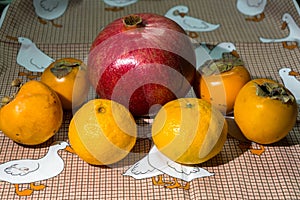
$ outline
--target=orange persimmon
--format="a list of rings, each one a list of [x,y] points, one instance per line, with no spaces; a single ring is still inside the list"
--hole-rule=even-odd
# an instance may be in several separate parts
[[[46,141],[58,132],[63,120],[63,109],[58,95],[47,85],[39,81],[32,80],[22,85],[16,96],[0,109],[0,130],[9,138],[18,143],[28,145],[37,145]]]
[[[285,137],[294,126],[297,120],[298,110],[295,98],[289,90],[275,81],[268,79],[255,79],[248,82],[240,91],[235,102],[234,117],[236,122],[246,138],[254,142],[262,144],[270,144],[278,141]]]
[[[86,70],[86,67],[82,61],[74,58],[63,58],[57,60],[48,66],[41,76],[41,81],[45,83],[53,89],[58,95],[61,100],[64,110],[70,110],[77,107],[83,103],[86,99],[88,91],[88,82]]]
[[[227,114],[232,112],[233,110],[235,99],[239,91],[247,82],[251,80],[250,75],[248,71],[243,64],[242,60],[238,59],[226,61],[222,60],[218,60],[210,63],[200,68],[195,81],[194,90],[197,97],[205,100],[211,103],[219,109],[223,114]]]

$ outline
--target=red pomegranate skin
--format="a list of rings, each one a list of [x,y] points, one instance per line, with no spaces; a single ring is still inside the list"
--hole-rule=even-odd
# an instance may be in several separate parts
[[[109,24],[101,31],[92,44],[90,50],[88,60],[88,70],[90,81],[100,98],[111,99],[120,103],[126,106],[134,116],[154,115],[160,107],[154,105],[162,105],[174,99],[184,97],[190,89],[195,75],[195,56],[191,41],[181,27],[173,21],[163,16],[147,13],[133,14],[133,16],[140,16],[143,21],[136,26],[128,28],[123,22],[123,18],[118,19]]]

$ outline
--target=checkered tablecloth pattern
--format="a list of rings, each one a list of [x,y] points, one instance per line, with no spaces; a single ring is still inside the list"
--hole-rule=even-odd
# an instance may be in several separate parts
[[[141,0],[116,12],[105,10],[109,6],[100,0],[70,0],[68,8],[63,16],[55,20],[55,23],[61,24],[63,28],[57,28],[48,23],[43,25],[39,22],[34,10],[32,0],[16,0],[11,3],[0,31],[0,97],[11,94],[16,91],[9,84],[18,77],[27,82],[28,78],[19,76],[19,72],[29,72],[15,62],[20,45],[14,41],[9,40],[6,36],[21,36],[30,38],[41,49],[51,57],[57,59],[64,57],[74,57],[79,59],[86,60],[90,46],[99,31],[107,24],[115,19],[131,13],[149,12],[164,15],[168,9],[176,5],[186,5],[190,8],[189,15],[212,23],[221,25],[219,29],[211,32],[201,32],[195,41],[214,45],[221,42],[233,42],[250,73],[252,78],[266,77],[282,82],[277,71],[283,67],[289,67],[300,72],[300,55],[299,48],[292,50],[284,49],[281,43],[261,43],[258,37],[279,38],[284,37],[288,34],[288,30],[281,30],[281,18],[284,13],[290,13],[300,26],[300,18],[294,2],[290,0],[276,0],[268,1],[265,10],[265,19],[260,22],[245,21],[245,16],[236,9],[236,0]],[[249,150],[239,148],[240,141],[229,136],[221,153],[200,166],[215,174],[213,176],[192,180],[190,190],[176,189],[168,189],[162,186],[153,185],[151,178],[137,180],[131,177],[122,175],[130,166],[145,156],[153,144],[149,137],[140,137],[130,156],[112,166],[100,167],[89,165],[73,154],[61,150],[60,154],[65,163],[65,169],[61,174],[53,178],[39,182],[48,186],[43,190],[35,192],[27,199],[194,199],[300,199],[300,124],[299,116],[296,125],[286,138],[277,143],[265,146],[265,152],[261,156],[253,155]],[[22,146],[13,142],[0,131],[0,164],[11,160],[22,159],[37,159],[43,157],[47,152],[50,144],[57,140],[68,140],[68,126],[73,113],[65,112],[63,125],[57,134],[44,144],[33,147]],[[16,195],[14,185],[0,180],[0,199],[23,199]],[[137,119],[139,134],[145,136],[151,134],[151,124]],[[29,188],[28,183],[21,186],[22,189]],[[167,175],[163,175],[166,180],[172,179]]]

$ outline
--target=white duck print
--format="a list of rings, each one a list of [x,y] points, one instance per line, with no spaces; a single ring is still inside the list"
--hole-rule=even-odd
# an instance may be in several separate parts
[[[178,5],[169,9],[165,15],[165,17],[172,19],[174,21],[180,25],[184,30],[189,32],[189,35],[193,38],[197,37],[199,35],[198,34],[194,32],[206,32],[215,30],[220,27],[220,24],[212,24],[197,18],[192,17],[187,15],[189,11],[188,7],[184,5]]]
[[[148,155],[146,156],[137,162],[128,169],[127,170],[123,175],[126,176],[130,176],[136,179],[152,178],[153,176],[153,180],[155,180],[154,177],[157,176],[161,175],[164,173],[162,172],[151,166],[151,165],[149,162]]]
[[[222,58],[224,53],[231,53],[233,56],[238,57],[239,57],[235,45],[231,42],[221,42],[211,49],[207,47],[208,46],[204,43],[202,43],[195,48],[196,62],[197,69],[203,65],[206,61],[211,60],[215,60],[220,59]]]
[[[214,47],[212,49],[208,49],[205,43],[201,43],[201,46],[206,49],[206,50],[209,54],[212,59],[221,59],[224,53],[231,53],[235,56],[238,57],[238,56],[235,45],[231,42],[223,42],[219,43]]]
[[[44,21],[49,19],[53,26],[61,28],[63,26],[59,24],[55,24],[53,20],[63,15],[66,10],[67,9],[69,0],[33,0],[33,4],[35,9],[35,11],[39,18],[39,20],[42,24],[46,24],[48,22]]]
[[[136,179],[152,178],[153,185],[162,185],[166,187],[171,189],[176,188],[180,188],[188,190],[190,186],[190,181],[197,178],[205,177],[215,175],[209,172],[202,168],[198,167],[190,166],[186,166],[175,162],[171,160],[161,153],[160,152],[155,145],[154,145],[149,152],[148,155],[136,163],[128,169],[126,171],[123,175],[126,176],[130,176]],[[164,182],[162,175],[166,174],[173,177],[173,182]],[[184,186],[179,183],[177,179],[183,180],[187,182]],[[155,176],[158,176],[158,180],[156,180]]]
[[[21,66],[25,67],[28,70],[34,72],[43,72],[54,60],[43,52],[37,47],[35,43],[34,43],[29,39],[25,37],[17,37],[7,36],[7,38],[11,40],[17,41],[22,44],[18,52],[17,59],[17,63]]]
[[[265,17],[264,10],[267,3],[267,0],[237,0],[237,7],[238,11],[245,15],[250,16],[245,19],[249,21],[253,21],[257,22],[262,21]]]
[[[106,4],[110,6],[109,8],[105,8],[105,10],[110,11],[116,11],[123,10],[124,7],[128,6],[137,2],[139,0],[103,0],[105,4]]]
[[[57,152],[64,149],[68,151],[73,152],[68,143],[66,142],[56,142],[51,145],[47,154],[43,158],[35,160],[26,159],[22,160],[14,160],[4,163],[0,164],[0,180],[8,182],[15,185],[16,193],[20,196],[27,196],[31,195],[34,190],[41,190],[45,188],[45,185],[35,185],[34,182],[45,180],[54,177],[58,175],[63,171],[64,167],[64,162]],[[30,182],[30,189],[26,189],[21,191],[19,189],[19,184],[25,184]]]
[[[264,43],[271,43],[280,42],[282,43],[284,48],[292,50],[293,49],[297,48],[300,43],[300,29],[293,18],[289,13],[285,13],[282,17],[282,22],[283,20],[282,26],[282,30],[285,30],[283,29],[288,28],[289,32],[288,36],[287,36],[283,38],[275,39],[271,39],[260,37],[260,41]]]
[[[294,71],[290,68],[283,68],[279,70],[279,74],[286,88],[295,96],[298,105],[299,103],[300,105],[300,83],[298,79],[294,76],[298,76],[300,75],[298,72]]]

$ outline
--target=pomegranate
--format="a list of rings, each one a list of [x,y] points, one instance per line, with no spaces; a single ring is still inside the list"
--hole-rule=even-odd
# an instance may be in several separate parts
[[[100,98],[104,98],[114,100],[126,106],[134,116],[154,115],[162,105],[176,98],[184,97],[190,89],[195,76],[195,55],[190,38],[186,34],[184,30],[175,22],[163,16],[147,13],[140,14],[132,14],[116,20],[107,25],[98,35],[91,46],[88,58],[89,77],[92,85],[95,89]]]

